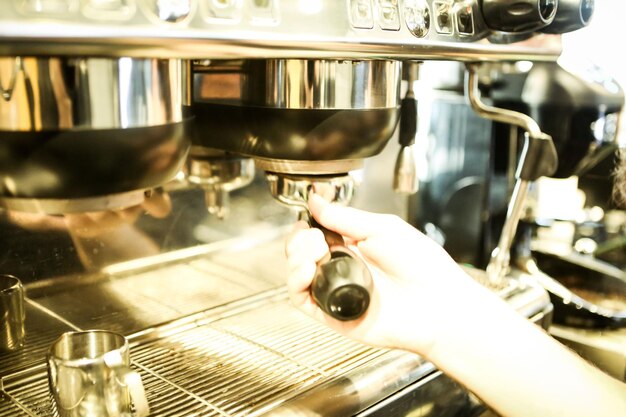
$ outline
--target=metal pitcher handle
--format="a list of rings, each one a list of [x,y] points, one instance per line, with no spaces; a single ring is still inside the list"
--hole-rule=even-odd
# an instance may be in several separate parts
[[[114,369],[118,380],[128,388],[131,400],[134,406],[136,417],[147,417],[150,411],[144,387],[139,373],[125,365],[118,365]]]

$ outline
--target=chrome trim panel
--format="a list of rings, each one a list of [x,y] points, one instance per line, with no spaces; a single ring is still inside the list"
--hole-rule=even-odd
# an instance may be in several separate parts
[[[53,54],[58,55],[68,54],[93,55],[193,59],[281,58],[290,59],[371,59],[450,60],[467,62],[484,61],[488,62],[503,61],[556,61],[561,52],[561,47],[546,48],[515,45],[502,45],[483,42],[473,44],[417,41],[411,39],[382,41],[376,37],[366,38],[356,43],[340,37],[317,39],[313,36],[299,38],[292,36],[286,39],[261,34],[257,37],[244,38],[239,34],[226,39],[193,37],[193,33],[179,33],[175,36],[149,37],[148,33],[140,31],[130,31],[125,35],[103,39],[85,36],[90,27],[82,27],[74,37],[57,35],[51,39],[16,37],[14,32],[19,26],[0,27],[0,55],[28,54],[33,55]]]
[[[152,0],[120,0],[120,7],[104,6],[100,13],[94,13],[93,6],[43,10],[19,8],[22,1],[13,1],[0,11],[0,55],[63,55],[67,54],[201,59],[206,58],[282,58],[399,59],[509,60],[554,60],[560,52],[560,46],[548,51],[541,48],[528,48],[516,45],[492,45],[486,40],[492,32],[484,22],[479,1],[447,2],[446,10],[434,7],[435,0],[400,0],[394,1],[350,0],[285,1],[277,0],[205,1],[199,2],[190,0],[162,5]],[[471,30],[459,23],[462,16],[471,20]]]
[[[49,214],[62,214],[88,212],[110,210],[126,208],[138,205],[144,202],[145,195],[145,191],[129,191],[131,192],[94,197],[59,199],[49,199],[19,198],[10,197],[0,198],[0,207],[9,210],[14,210],[22,212]]]
[[[275,159],[255,157],[254,160],[257,168],[264,171],[306,175],[307,174],[316,175],[342,173],[362,169],[364,165],[364,159],[322,160],[318,161],[306,160],[297,160]]]
[[[401,80],[401,65],[399,61],[380,60],[352,61],[278,59],[248,61],[244,66],[246,73],[242,87],[242,100],[246,105],[296,109],[357,109],[394,108],[398,106]]]
[[[110,129],[155,126],[182,121],[182,98],[183,84],[182,61],[174,59],[160,60],[156,59],[116,58],[58,58],[13,56],[0,58],[0,131],[34,131],[76,129]]]

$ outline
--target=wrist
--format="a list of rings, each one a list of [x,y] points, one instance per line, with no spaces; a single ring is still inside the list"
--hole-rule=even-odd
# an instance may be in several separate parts
[[[483,332],[492,332],[493,324],[488,321],[490,317],[506,315],[512,313],[510,307],[497,295],[477,282],[460,269],[459,274],[452,279],[446,280],[437,297],[433,295],[427,303],[417,313],[421,318],[413,321],[411,328],[420,327],[408,335],[405,340],[401,341],[403,349],[414,351],[430,360],[434,360],[441,355],[446,355],[451,351],[457,351],[463,343],[473,343],[473,339]]]

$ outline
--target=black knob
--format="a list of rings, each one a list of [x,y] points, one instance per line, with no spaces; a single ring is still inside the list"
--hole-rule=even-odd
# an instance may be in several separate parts
[[[536,31],[547,26],[553,22],[557,10],[558,0],[482,0],[482,13],[487,26],[493,30],[512,33],[520,33]]]
[[[558,34],[570,32],[579,29],[588,25],[593,15],[595,7],[595,0],[559,0],[558,8],[554,19],[552,23],[541,30],[541,32],[553,34]]]
[[[373,286],[372,277],[367,267],[357,256],[344,246],[332,246],[330,250],[330,259],[319,263],[311,288],[311,293],[315,301],[324,312],[334,318],[343,321],[355,320],[362,316],[368,309],[370,301],[370,296]]]

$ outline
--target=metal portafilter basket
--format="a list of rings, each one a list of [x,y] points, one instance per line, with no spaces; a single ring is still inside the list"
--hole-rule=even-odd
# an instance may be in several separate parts
[[[295,175],[266,173],[272,195],[283,204],[300,209],[300,218],[308,221],[311,226],[321,230],[329,247],[329,253],[319,261],[310,289],[312,297],[321,309],[330,316],[341,321],[356,320],[364,314],[369,306],[373,283],[371,273],[365,264],[352,250],[347,247],[341,235],[322,226],[309,214],[307,202],[310,194],[314,192],[331,202],[346,204],[354,193],[354,180],[349,174],[333,175]]]

